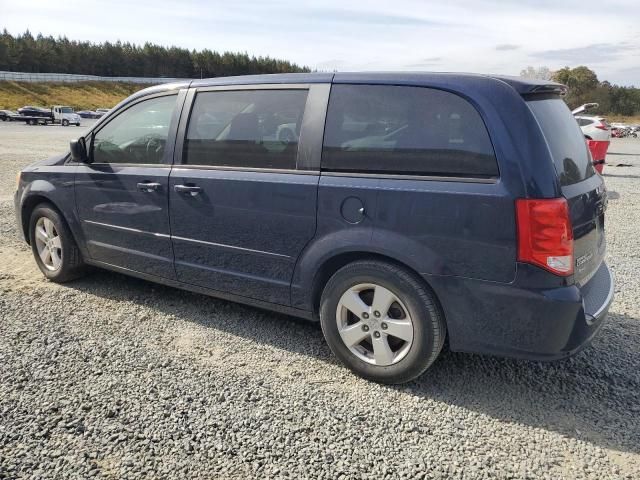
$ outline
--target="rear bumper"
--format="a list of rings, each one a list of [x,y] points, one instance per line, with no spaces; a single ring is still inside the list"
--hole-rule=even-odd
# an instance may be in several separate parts
[[[532,280],[525,275],[517,275],[520,279],[509,285],[466,279],[447,279],[443,282],[437,281],[432,284],[441,301],[446,317],[451,350],[505,356],[535,360],[553,360],[569,357],[588,345],[602,326],[613,298],[614,282],[608,266],[603,261],[596,274],[583,286],[560,286],[550,289],[526,288],[521,285]]]
[[[610,270],[604,261],[593,277],[580,289],[583,297],[583,303],[585,314],[585,318],[588,325],[593,325],[602,321],[607,314],[614,297],[615,282]]]

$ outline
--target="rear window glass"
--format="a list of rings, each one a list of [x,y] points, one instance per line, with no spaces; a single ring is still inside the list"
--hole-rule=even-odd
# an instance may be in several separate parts
[[[562,99],[555,97],[528,101],[527,103],[537,120],[549,147],[561,185],[566,186],[580,182],[595,174],[584,136],[573,116]]]
[[[499,174],[493,147],[486,128],[479,114],[471,104],[457,95],[440,90],[417,87],[367,85],[333,85],[331,91],[326,123],[322,159],[322,169],[331,171],[478,177],[494,177]]]

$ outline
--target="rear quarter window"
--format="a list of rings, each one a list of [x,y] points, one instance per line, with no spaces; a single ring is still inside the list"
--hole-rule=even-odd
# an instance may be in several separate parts
[[[557,97],[541,97],[543,98],[529,100],[527,103],[542,131],[550,151],[561,186],[566,186],[581,182],[595,174],[584,136],[573,116],[564,101]]]
[[[430,88],[418,87],[374,85],[333,85],[331,91],[326,123],[322,159],[322,170],[330,171],[472,177],[498,177],[498,169],[493,147],[486,128],[478,112],[468,101],[455,94]]]

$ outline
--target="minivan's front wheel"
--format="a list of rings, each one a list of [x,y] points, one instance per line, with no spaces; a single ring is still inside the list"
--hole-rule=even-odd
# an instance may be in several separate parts
[[[48,279],[60,283],[72,280],[84,274],[84,264],[78,247],[68,227],[58,212],[46,203],[35,208],[31,216],[29,226],[29,235],[31,247],[38,267]]]
[[[354,262],[342,268],[331,277],[322,294],[320,316],[323,333],[332,351],[346,366],[362,377],[382,383],[393,384],[407,382],[419,376],[434,362],[442,348],[446,332],[444,318],[430,289],[411,273],[393,264],[374,260]]]

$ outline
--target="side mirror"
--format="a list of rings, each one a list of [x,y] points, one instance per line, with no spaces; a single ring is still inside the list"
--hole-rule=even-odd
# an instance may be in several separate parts
[[[72,140],[70,143],[70,147],[71,157],[75,162],[82,163],[91,163],[87,151],[85,137],[81,137],[76,140]]]

